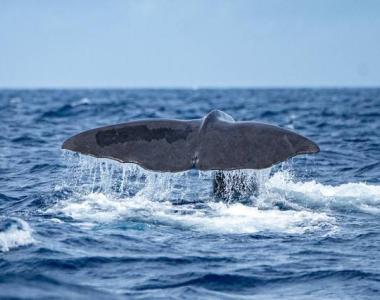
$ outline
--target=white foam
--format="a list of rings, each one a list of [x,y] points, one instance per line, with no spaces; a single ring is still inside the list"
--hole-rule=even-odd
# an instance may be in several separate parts
[[[266,210],[262,210],[257,207],[248,206],[238,203],[231,205],[220,203],[210,203],[209,210],[202,210],[192,214],[175,214],[165,211],[158,212],[159,216],[181,223],[183,225],[191,226],[195,229],[209,232],[226,233],[240,233],[275,232],[280,233],[299,234],[328,229],[329,233],[336,230],[335,219],[324,213],[311,212],[307,211],[295,211],[293,210],[283,211],[276,209]]]
[[[335,186],[322,184],[315,181],[316,180],[306,182],[296,181],[292,178],[291,174],[287,172],[276,172],[266,184],[267,190],[275,192],[277,191],[283,197],[288,197],[295,201],[302,206],[322,206],[332,208],[344,208],[360,210],[360,211],[372,213],[380,213],[380,185],[373,185],[361,182],[357,183],[348,183]]]
[[[2,222],[9,222],[9,226],[6,227],[4,231],[0,231],[0,252],[6,252],[11,250],[11,249],[32,244],[34,240],[32,236],[32,231],[30,227],[27,222],[18,218],[8,219],[2,220]]]
[[[219,202],[207,202],[203,208],[196,208],[193,204],[181,205],[176,205],[169,201],[152,201],[140,194],[130,198],[116,198],[100,193],[92,193],[79,200],[71,199],[55,209],[79,221],[92,222],[110,222],[131,217],[135,220],[155,222],[177,226],[184,226],[196,230],[209,232],[230,233],[254,233],[264,231],[290,233],[298,234],[320,230],[335,231],[335,219],[322,212],[298,211],[291,210],[283,211],[276,209],[262,210],[257,207],[248,206],[238,203],[231,205]]]

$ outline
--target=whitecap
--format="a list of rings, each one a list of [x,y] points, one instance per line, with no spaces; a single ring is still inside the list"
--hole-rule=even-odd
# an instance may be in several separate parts
[[[74,107],[83,105],[87,105],[91,104],[91,100],[85,97],[83,98],[82,98],[79,100],[72,103],[71,106]]]
[[[295,180],[289,172],[282,171],[274,174],[266,184],[267,190],[277,194],[277,197],[286,198],[293,202],[304,207],[324,207],[332,209],[344,209],[357,210],[369,213],[380,213],[380,186],[362,182],[356,183],[347,183],[335,186],[319,183],[314,180],[304,182]]]
[[[32,230],[27,222],[21,219],[17,218],[2,218],[0,221],[0,252],[7,252],[15,248],[32,244],[35,242],[32,236]]]

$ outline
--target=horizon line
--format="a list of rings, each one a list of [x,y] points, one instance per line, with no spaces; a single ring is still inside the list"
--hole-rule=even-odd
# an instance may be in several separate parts
[[[249,85],[235,86],[167,86],[137,86],[91,86],[0,86],[0,90],[106,90],[104,89],[113,90],[212,90],[247,89],[380,89],[380,84],[378,85],[298,85],[291,85],[287,86],[275,85],[247,86]]]

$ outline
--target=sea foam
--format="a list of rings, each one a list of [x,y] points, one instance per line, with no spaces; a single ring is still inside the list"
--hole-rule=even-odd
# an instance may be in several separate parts
[[[32,236],[32,230],[27,222],[21,219],[17,218],[2,218],[0,221],[0,251],[5,252],[9,251],[12,249],[22,246],[33,244],[35,240]]]

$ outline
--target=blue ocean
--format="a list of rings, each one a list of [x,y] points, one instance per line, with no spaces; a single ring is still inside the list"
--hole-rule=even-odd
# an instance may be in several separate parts
[[[128,89],[78,90],[0,90],[0,298],[5,299],[362,299],[380,299],[380,89]],[[136,165],[84,156],[60,149],[64,140],[84,130],[139,119],[153,118],[198,119],[213,109],[223,110],[238,120],[252,120],[274,124],[297,132],[315,141],[320,147],[321,153],[296,157],[270,169],[240,171],[259,181],[260,192],[241,201],[219,201],[212,194],[212,172],[192,170],[178,173],[158,173],[145,170]]]

